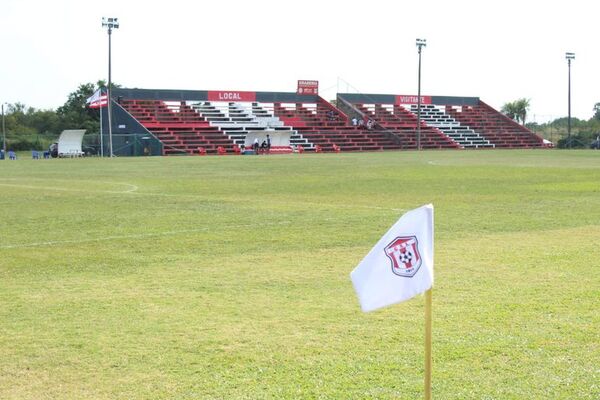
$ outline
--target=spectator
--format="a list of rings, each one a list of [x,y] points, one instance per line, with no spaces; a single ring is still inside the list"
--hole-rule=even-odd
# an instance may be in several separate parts
[[[353,117],[351,121],[352,122],[352,126],[357,126],[358,124],[358,119],[355,117]]]
[[[13,150],[9,150],[8,153],[9,159],[11,160],[15,160],[17,159],[16,154]]]
[[[271,145],[271,139],[269,135],[270,134],[267,134],[266,139],[266,149],[267,153],[270,153]]]
[[[256,155],[260,154],[259,153],[259,141],[258,137],[255,137],[253,144],[253,149]]]
[[[364,129],[365,123],[363,119],[360,119],[358,122],[358,124],[359,128]]]
[[[367,126],[366,124],[368,130],[372,130],[374,125],[374,121],[371,119],[370,118],[367,122]]]
[[[57,158],[58,156],[58,143],[52,143],[49,147],[49,152],[51,157],[53,158]]]

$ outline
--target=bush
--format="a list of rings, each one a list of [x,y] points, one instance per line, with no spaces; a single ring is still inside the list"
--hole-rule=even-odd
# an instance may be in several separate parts
[[[16,151],[20,151],[41,150],[47,149],[53,140],[45,136],[37,135],[21,135],[16,138],[7,138],[7,149],[11,149]]]
[[[570,146],[569,143],[569,138],[567,137],[563,138],[558,141],[557,147],[560,149],[569,149],[567,148],[576,149],[585,149],[589,148],[591,143],[592,143],[592,139],[591,135],[581,134],[571,135]]]

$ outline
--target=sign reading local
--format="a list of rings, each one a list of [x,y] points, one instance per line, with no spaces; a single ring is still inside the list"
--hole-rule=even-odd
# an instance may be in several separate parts
[[[318,81],[312,80],[298,80],[297,93],[297,94],[302,95],[318,95]]]
[[[418,104],[419,102],[419,97],[415,95],[397,95],[396,98],[396,104]],[[431,104],[432,100],[431,96],[421,96],[421,104]]]
[[[252,102],[256,101],[256,92],[234,91],[208,91],[208,101],[222,101],[233,102],[237,101],[242,102]]]

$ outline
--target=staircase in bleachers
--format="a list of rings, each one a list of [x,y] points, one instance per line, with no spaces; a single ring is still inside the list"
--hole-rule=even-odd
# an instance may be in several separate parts
[[[410,112],[400,105],[392,104],[356,104],[355,107],[362,114],[373,120],[378,125],[398,137],[403,149],[417,149],[417,116]],[[428,126],[423,119],[421,121],[421,148],[427,149],[460,148],[460,145],[435,127]]]
[[[468,126],[479,133],[497,148],[544,148],[543,139],[531,131],[500,113],[488,105],[480,101],[478,105],[474,106],[446,106],[445,112],[450,115],[463,124]]]
[[[430,126],[438,129],[457,143],[463,148],[492,148],[495,146],[490,141],[484,138],[472,129],[462,125],[455,119],[443,111],[444,107],[431,104],[421,105],[421,119]],[[414,114],[418,114],[418,106],[413,104],[410,111]]]
[[[159,139],[164,145],[163,153],[167,155],[188,154],[198,154],[200,146],[208,153],[216,153],[219,146],[223,147],[228,152],[233,152],[234,142],[217,127],[213,125],[184,102],[166,102],[158,100],[124,100],[120,103],[132,116]]]
[[[347,116],[328,102],[321,99],[318,103],[273,103],[273,111],[283,122],[297,130],[302,136],[324,151],[334,151],[336,147],[343,151],[377,151],[395,149],[401,149],[400,145],[389,138],[387,134],[378,130],[367,130],[350,124]]]
[[[259,103],[213,102],[206,101],[191,105],[193,109],[213,126],[219,127],[236,145],[241,146],[246,144],[246,138],[249,133],[267,133],[270,131],[289,131],[291,144],[295,146],[301,146],[308,150],[313,148],[312,144],[289,126],[285,125],[280,119],[264,108]]]

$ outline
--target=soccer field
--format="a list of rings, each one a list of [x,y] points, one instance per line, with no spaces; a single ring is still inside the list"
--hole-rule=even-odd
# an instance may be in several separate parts
[[[0,161],[0,399],[421,399],[423,388],[423,296],[367,315],[360,311],[348,274],[403,212],[430,202],[435,206],[435,283],[433,297],[433,399],[600,399],[600,151],[518,151],[442,151],[256,156],[30,160]]]

